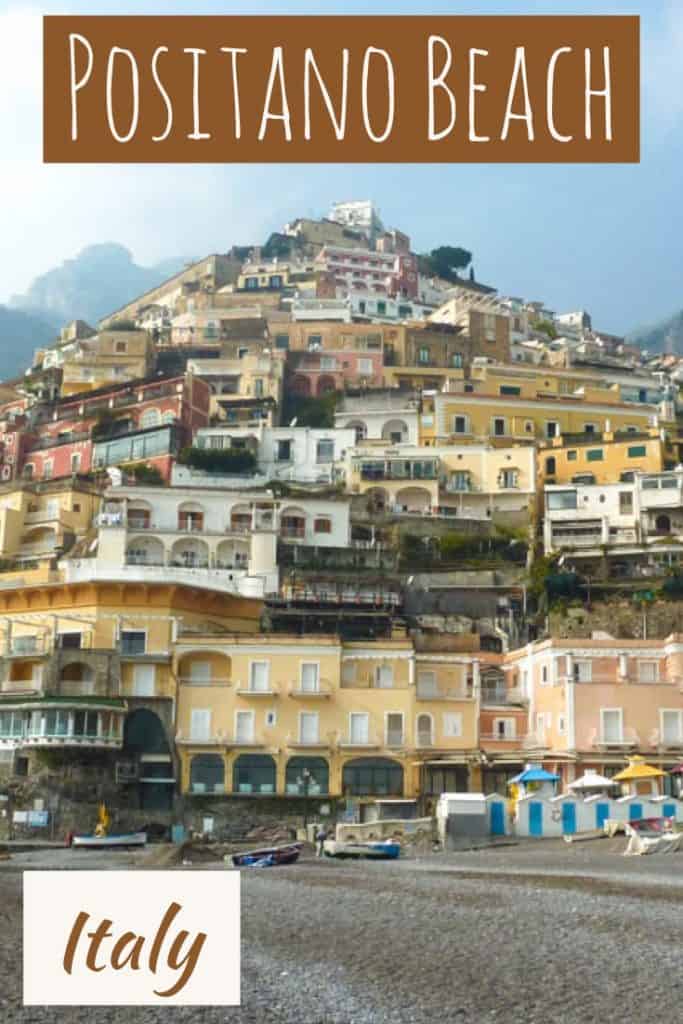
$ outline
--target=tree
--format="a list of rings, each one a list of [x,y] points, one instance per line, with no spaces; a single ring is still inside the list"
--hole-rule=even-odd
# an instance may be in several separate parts
[[[426,258],[431,266],[433,274],[446,280],[453,281],[458,279],[458,271],[464,270],[471,264],[473,256],[471,252],[460,247],[446,246],[441,246],[432,250]]]

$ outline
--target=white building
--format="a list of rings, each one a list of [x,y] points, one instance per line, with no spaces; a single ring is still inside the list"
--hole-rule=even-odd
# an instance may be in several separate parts
[[[384,228],[378,210],[371,200],[354,200],[350,201],[332,203],[327,219],[347,226],[353,229],[365,232],[372,241]]]
[[[242,428],[203,428],[196,432],[195,445],[200,448],[223,450],[231,448],[247,447],[255,452],[258,474],[267,481],[278,480],[305,483],[331,483],[343,478],[343,468],[348,450],[354,446],[356,434],[354,429],[317,429],[306,427],[262,427],[254,429]],[[255,442],[256,448],[247,443],[251,440]]]
[[[383,445],[418,444],[418,401],[411,394],[394,391],[368,391],[361,397],[344,396],[342,407],[335,414],[335,428],[353,429],[358,443],[365,443],[375,441]]]

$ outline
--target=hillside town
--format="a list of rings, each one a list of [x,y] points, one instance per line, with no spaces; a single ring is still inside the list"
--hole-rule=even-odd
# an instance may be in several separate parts
[[[501,809],[494,831],[506,832],[511,790],[529,770],[564,792],[593,772],[608,790],[615,775],[642,763],[655,769],[654,783],[622,791],[641,815],[644,796],[677,811],[683,743],[683,366],[675,355],[651,357],[593,322],[589,311],[552,311],[542,299],[506,295],[505,285],[478,282],[469,252],[447,245],[419,255],[404,230],[386,226],[371,201],[336,202],[324,219],[296,218],[265,240],[207,256],[94,324],[70,322],[53,345],[36,350],[22,377],[0,384],[0,793],[10,806],[0,831],[51,835],[91,825],[99,803],[128,828],[152,822],[228,831],[275,821],[301,826],[317,818],[352,824],[433,816],[442,793],[482,794]],[[577,807],[551,827],[575,830]],[[528,833],[544,832],[529,811]]]

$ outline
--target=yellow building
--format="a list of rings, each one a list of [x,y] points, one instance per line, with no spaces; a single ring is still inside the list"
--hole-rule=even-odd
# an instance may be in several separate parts
[[[341,643],[338,637],[270,635],[224,638],[196,635],[175,644],[174,670],[179,686],[176,741],[182,766],[181,789],[184,794],[226,793],[238,796],[269,795],[323,795],[365,798],[416,798],[422,785],[421,771],[428,761],[446,756],[464,766],[476,752],[478,737],[478,663],[467,655],[418,655],[410,640]]]
[[[282,401],[284,370],[284,360],[266,352],[246,352],[238,359],[195,359],[188,361],[187,370],[195,376],[205,381],[211,389],[210,416],[223,420],[242,424],[244,419],[268,426],[276,425],[277,411]]]
[[[100,752],[100,767],[111,778],[136,784],[139,807],[171,807],[175,784],[173,734],[177,685],[173,667],[173,645],[185,632],[210,628],[232,632],[256,627],[262,604],[176,584],[65,583],[54,570],[40,587],[27,578],[17,586],[0,589],[0,750],[14,760],[14,773],[31,774],[39,765],[34,762],[34,752],[49,749],[57,755],[81,751],[89,757]]]
[[[540,485],[579,482],[606,484],[632,480],[634,472],[657,473],[675,466],[676,458],[673,446],[662,437],[663,431],[653,427],[646,431],[617,434],[611,431],[599,435],[570,439],[560,436],[538,449],[538,477]]]
[[[135,330],[103,330],[93,337],[77,342],[72,352],[65,358],[62,368],[62,383],[61,392],[63,397],[97,389],[108,385],[146,378],[151,371],[154,355],[154,345],[147,331]]]
[[[420,427],[421,444],[458,443],[488,439],[497,444],[508,444],[512,441],[532,444],[564,435],[601,434],[607,432],[644,432],[660,417],[660,407],[652,404],[620,402],[605,388],[605,397],[599,400],[592,394],[522,396],[506,392],[499,394],[476,393],[424,395]],[[673,412],[671,420],[660,420],[664,428],[673,424]]]
[[[52,560],[68,551],[91,529],[101,501],[100,493],[83,483],[73,484],[69,481],[56,481],[52,483],[9,485],[0,492],[0,562],[4,571],[15,569],[29,569],[51,564]]]

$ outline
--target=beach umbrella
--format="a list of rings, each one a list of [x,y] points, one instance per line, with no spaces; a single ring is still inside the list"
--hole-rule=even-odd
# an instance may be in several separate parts
[[[667,774],[660,769],[645,763],[642,758],[634,758],[630,760],[628,767],[613,777],[613,781],[618,782],[636,781],[661,777]]]
[[[615,786],[614,780],[600,774],[595,771],[587,770],[584,775],[569,784],[568,788],[571,790],[586,790],[596,788],[600,789]]]
[[[554,782],[559,780],[559,776],[551,773],[540,767],[532,766],[528,766],[520,774],[509,780],[509,783],[516,784],[525,784],[533,782],[543,782],[550,781]]]
[[[669,774],[676,774],[683,775],[683,761],[675,766],[670,770]]]

